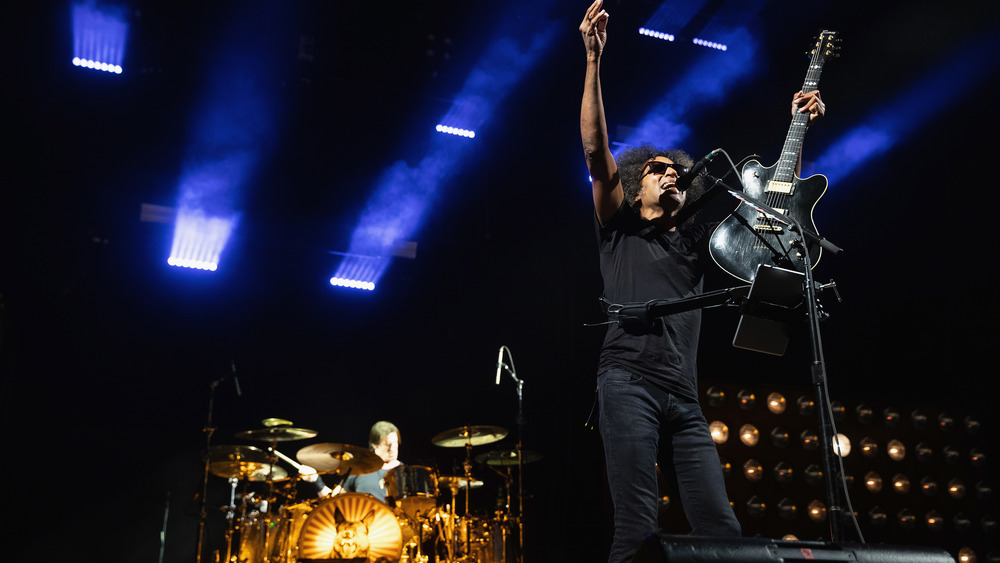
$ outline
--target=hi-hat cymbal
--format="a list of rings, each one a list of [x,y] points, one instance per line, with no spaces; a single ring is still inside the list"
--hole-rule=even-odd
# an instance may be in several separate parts
[[[468,479],[462,476],[438,476],[438,483],[440,487],[447,487],[455,489],[478,488],[483,486],[483,481],[475,479]]]
[[[484,463],[495,466],[510,466],[519,464],[518,454],[517,450],[496,450],[476,456],[475,461],[479,463]],[[531,463],[542,459],[542,454],[529,450],[523,450],[523,464]]]
[[[384,464],[383,460],[370,450],[363,448],[346,444],[326,443],[319,443],[304,447],[297,452],[296,457],[300,462],[313,468],[320,473],[343,473],[349,470],[354,476],[373,472],[381,468]]]
[[[463,447],[468,445],[475,446],[497,442],[507,436],[508,431],[504,428],[497,426],[462,426],[464,427],[455,428],[438,434],[432,438],[432,443],[438,446],[445,447]]]
[[[287,471],[274,463],[264,451],[252,446],[240,445],[212,446],[208,451],[209,469],[212,474],[228,479],[232,478],[258,482],[270,480],[280,480],[288,477]]]
[[[275,426],[258,429],[243,431],[236,434],[238,438],[269,443],[298,440],[311,438],[316,436],[318,432],[314,430],[284,426]]]

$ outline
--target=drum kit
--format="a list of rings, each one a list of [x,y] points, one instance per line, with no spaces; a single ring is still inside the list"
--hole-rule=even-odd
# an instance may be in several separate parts
[[[511,509],[512,468],[541,459],[538,453],[515,450],[497,450],[477,455],[474,461],[492,469],[503,478],[504,501],[488,514],[471,512],[469,493],[485,484],[473,475],[472,448],[496,443],[508,435],[505,428],[494,426],[462,426],[434,435],[431,443],[442,448],[465,448],[465,457],[458,475],[440,474],[433,466],[399,464],[385,473],[386,503],[368,494],[340,491],[324,498],[297,499],[298,482],[310,480],[311,471],[341,481],[349,475],[365,475],[382,469],[384,461],[368,448],[336,443],[318,443],[299,448],[293,458],[279,451],[278,444],[316,437],[317,431],[294,427],[290,421],[266,418],[263,428],[236,433],[237,438],[260,443],[261,447],[246,445],[210,446],[207,452],[206,467],[211,474],[229,481],[229,505],[222,507],[227,522],[224,543],[214,560],[229,563],[296,563],[304,560],[429,562],[510,563],[521,562],[520,509],[515,515]],[[279,464],[282,460],[299,472],[295,476]]]

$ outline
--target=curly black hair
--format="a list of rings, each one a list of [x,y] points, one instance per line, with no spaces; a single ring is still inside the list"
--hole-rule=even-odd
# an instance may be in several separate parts
[[[694,164],[693,158],[683,150],[677,149],[662,149],[649,144],[645,144],[635,147],[631,147],[620,153],[616,159],[625,199],[634,207],[638,208],[640,204],[637,200],[641,187],[640,176],[648,160],[658,156],[663,156],[686,168],[691,168]],[[703,195],[705,188],[703,178],[697,177],[686,191],[686,201],[685,205],[689,205]]]

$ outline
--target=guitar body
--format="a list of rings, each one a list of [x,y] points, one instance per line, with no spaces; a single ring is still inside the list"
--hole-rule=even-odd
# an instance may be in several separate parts
[[[748,283],[752,281],[760,264],[767,264],[798,271],[804,271],[800,247],[793,247],[792,242],[800,239],[801,235],[790,231],[787,225],[768,218],[745,202],[741,202],[734,212],[721,223],[712,234],[710,248],[711,257],[727,273]],[[786,183],[775,179],[776,166],[764,167],[757,161],[749,161],[741,171],[745,194],[798,221],[804,228],[817,232],[813,219],[813,210],[827,189],[827,177],[818,174],[803,179],[793,176]],[[820,259],[822,249],[813,244],[809,249],[811,262],[814,268]]]

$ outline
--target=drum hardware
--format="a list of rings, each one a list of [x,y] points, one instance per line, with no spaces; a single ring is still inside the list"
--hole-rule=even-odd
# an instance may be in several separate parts
[[[543,458],[541,454],[530,450],[524,450],[522,456],[519,456],[517,450],[495,450],[481,455],[479,455],[475,458],[477,463],[483,463],[493,466],[516,466],[522,463],[526,464],[538,461]]]
[[[269,443],[290,441],[306,439],[315,437],[319,432],[313,430],[281,425],[283,426],[274,426],[238,432],[236,438]],[[272,421],[276,419],[265,419],[265,421]]]

